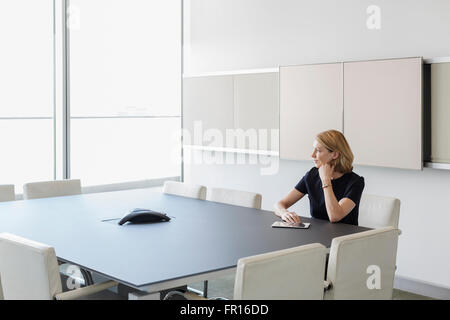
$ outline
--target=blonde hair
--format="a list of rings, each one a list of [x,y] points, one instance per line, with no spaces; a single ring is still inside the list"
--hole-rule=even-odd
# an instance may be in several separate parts
[[[330,164],[335,166],[334,169],[335,171],[343,173],[351,172],[353,169],[352,163],[353,165],[354,156],[350,147],[346,139],[342,133],[336,130],[329,130],[317,134],[316,138],[317,142],[318,142],[330,152],[338,151],[339,155],[337,159],[331,161]]]

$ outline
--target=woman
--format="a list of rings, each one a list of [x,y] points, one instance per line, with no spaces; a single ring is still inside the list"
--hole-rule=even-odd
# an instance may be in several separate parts
[[[275,214],[287,222],[294,223],[301,223],[300,219],[297,213],[286,210],[306,195],[308,194],[310,202],[310,212],[312,217],[322,219],[328,220],[333,223],[337,222],[358,225],[358,212],[361,195],[364,188],[364,178],[354,173],[352,165],[354,157],[352,152],[345,138],[341,132],[334,130],[328,130],[317,135],[313,145],[314,149],[312,155],[315,165],[310,171],[309,170],[291,192],[275,205]]]

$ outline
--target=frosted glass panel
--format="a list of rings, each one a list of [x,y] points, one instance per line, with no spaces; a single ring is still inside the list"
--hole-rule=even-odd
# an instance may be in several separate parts
[[[71,178],[81,178],[83,185],[107,184],[119,182],[161,178],[180,175],[181,167],[181,152],[179,135],[180,131],[180,118],[166,119],[140,119],[72,119],[71,124]]]
[[[16,184],[16,193],[22,193],[23,183],[34,181],[53,180],[53,125],[52,127],[53,120],[39,119],[34,119],[30,120],[24,119],[18,120],[0,120],[0,150],[2,150],[0,158],[0,184]]]
[[[0,37],[1,41],[0,58],[0,117],[15,117],[52,116],[53,112],[53,0],[0,0]]]
[[[181,1],[115,0],[71,0],[70,57],[71,116],[140,116],[181,115]]]
[[[431,65],[431,148],[431,161],[435,162],[450,163],[450,129],[449,125],[450,119],[450,93],[448,89],[448,85],[450,80],[450,63],[437,63]]]

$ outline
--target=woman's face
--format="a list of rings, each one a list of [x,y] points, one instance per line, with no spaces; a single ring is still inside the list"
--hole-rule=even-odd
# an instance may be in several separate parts
[[[316,168],[320,168],[323,164],[329,163],[332,159],[336,159],[337,157],[336,152],[331,152],[329,151],[318,142],[315,140],[313,144],[313,151],[312,155],[311,155],[314,161]]]

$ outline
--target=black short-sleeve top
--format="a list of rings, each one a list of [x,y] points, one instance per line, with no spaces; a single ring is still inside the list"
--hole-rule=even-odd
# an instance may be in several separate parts
[[[364,178],[353,172],[347,172],[339,178],[331,180],[332,188],[337,200],[339,201],[343,198],[350,198],[356,205],[349,214],[338,222],[355,225],[358,225],[359,204],[364,187]],[[300,193],[308,194],[310,205],[310,213],[312,217],[322,219],[329,220],[325,204],[324,192],[318,169],[314,167],[309,171],[308,171],[295,187]]]

